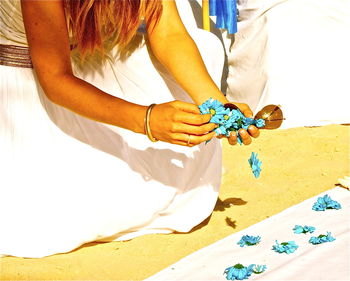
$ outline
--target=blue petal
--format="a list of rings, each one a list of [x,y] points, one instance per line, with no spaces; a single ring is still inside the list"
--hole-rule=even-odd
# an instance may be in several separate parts
[[[294,232],[294,233],[298,234],[303,233],[303,227],[299,225],[297,225],[293,228]]]
[[[233,277],[234,268],[232,266],[228,268],[227,268],[224,273],[225,275],[226,273],[226,279],[229,280],[234,280]]]
[[[304,229],[307,229],[307,232],[312,233],[314,232],[316,228],[312,226],[304,226]]]
[[[327,241],[330,242],[335,241],[333,240],[337,240],[333,237],[332,237],[330,232],[327,232],[327,236],[325,237],[327,237]]]
[[[253,269],[253,273],[258,274],[263,273],[267,268],[267,266],[265,265],[252,265],[254,266]]]
[[[265,120],[261,119],[256,119],[255,121],[255,125],[256,127],[261,128],[265,126]]]

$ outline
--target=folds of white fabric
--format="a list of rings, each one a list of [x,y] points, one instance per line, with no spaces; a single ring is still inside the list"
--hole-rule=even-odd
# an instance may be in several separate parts
[[[302,126],[316,126],[337,123],[350,123],[350,113],[348,106],[350,87],[348,76],[350,61],[350,38],[350,2],[341,0],[241,0],[239,4],[239,15],[238,32],[235,36],[233,45],[230,49],[231,39],[223,37],[227,48],[229,73],[228,80],[228,97],[232,100],[249,104],[253,110],[257,111],[267,104],[281,104],[286,119],[283,123],[282,128]]]
[[[0,187],[0,254],[27,257],[40,257],[70,251],[85,243],[97,240],[127,239],[147,233],[168,233],[174,231],[186,232],[209,216],[215,205],[221,180],[221,147],[218,140],[192,148],[177,146],[161,142],[151,143],[146,136],[90,120],[74,113],[49,101],[35,80],[35,72],[30,69],[0,66],[1,93],[0,98],[0,168],[1,172]],[[93,60],[90,67],[85,66],[83,71],[75,64],[75,74],[110,94],[141,104],[160,103],[176,99],[190,101],[189,97],[166,71],[153,59],[143,40],[133,54],[125,61],[114,60],[101,64]],[[216,82],[220,82],[224,51],[219,41],[210,33],[198,30],[194,25],[192,13],[188,3],[181,0],[179,4],[180,12],[190,33],[198,45],[210,74]],[[6,15],[13,14],[14,20],[1,13],[1,24],[6,22],[6,40],[16,44],[17,36],[25,34],[12,22],[21,23],[20,1],[16,0],[1,1],[1,8],[8,9]]]

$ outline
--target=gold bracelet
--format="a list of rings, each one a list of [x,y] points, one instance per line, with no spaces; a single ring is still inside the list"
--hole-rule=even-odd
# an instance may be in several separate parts
[[[154,138],[151,132],[150,123],[150,115],[153,108],[156,104],[151,104],[147,109],[145,118],[144,123],[145,129],[145,133],[149,139],[153,142],[157,142],[159,140],[155,138]]]

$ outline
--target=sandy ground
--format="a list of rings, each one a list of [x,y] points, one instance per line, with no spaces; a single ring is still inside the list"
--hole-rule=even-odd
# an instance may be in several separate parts
[[[334,187],[339,178],[350,174],[350,126],[332,125],[323,127],[307,128],[295,128],[286,130],[262,131],[261,137],[248,147],[240,146],[231,147],[224,142],[223,149],[224,153],[223,164],[224,168],[223,181],[219,199],[212,216],[189,233],[184,234],[180,233],[167,235],[147,235],[127,242],[91,243],[70,253],[57,255],[39,259],[28,259],[9,257],[0,259],[0,272],[1,280],[141,280],[170,265],[185,256],[220,239],[260,221],[304,200]],[[259,158],[263,161],[261,177],[255,180],[251,172],[247,161],[252,151],[259,153]]]

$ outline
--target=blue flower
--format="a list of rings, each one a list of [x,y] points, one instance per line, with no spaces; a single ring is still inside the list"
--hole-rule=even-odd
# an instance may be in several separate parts
[[[244,235],[237,244],[241,246],[239,247],[244,247],[245,245],[250,246],[258,244],[260,242],[261,238],[260,236],[256,236]]]
[[[336,201],[332,200],[329,195],[328,196],[327,194],[322,197],[319,197],[312,207],[313,210],[318,211],[324,211],[327,209],[341,209],[341,205]]]
[[[254,264],[252,264],[247,267],[246,267],[241,264],[236,264],[236,265],[229,267],[225,269],[224,274],[226,274],[226,279],[229,280],[242,280],[247,279],[252,275],[253,271]]]
[[[210,121],[211,123],[220,124],[224,121],[224,116],[228,114],[230,111],[229,109],[225,109],[224,105],[220,102],[211,98],[205,102],[201,105],[199,105],[200,112],[203,114],[211,114],[212,116]]]
[[[298,245],[293,241],[283,242],[279,244],[277,240],[276,239],[276,244],[272,246],[274,247],[272,248],[275,252],[282,253],[284,252],[288,254],[293,253],[298,247]]]
[[[252,153],[250,159],[248,159],[248,161],[251,167],[253,173],[256,179],[257,178],[260,176],[261,169],[261,166],[262,162],[257,158],[258,154],[253,152]]]
[[[262,273],[267,269],[266,265],[254,265],[253,269],[253,273],[257,274],[261,274]]]
[[[299,234],[303,233],[305,234],[309,232],[309,233],[313,233],[315,231],[315,227],[311,226],[304,225],[306,226],[295,225],[295,227],[293,229],[294,233]]]
[[[327,232],[327,235],[322,234],[317,237],[314,236],[310,238],[309,243],[315,244],[314,245],[323,243],[327,242],[331,242],[335,240],[335,238],[331,236],[331,233],[329,232]]]
[[[230,119],[231,115],[230,113],[226,115],[224,115],[223,120],[220,124],[219,122],[219,127],[214,130],[218,135],[224,135],[228,137],[229,136],[231,131],[232,131],[232,119]]]

